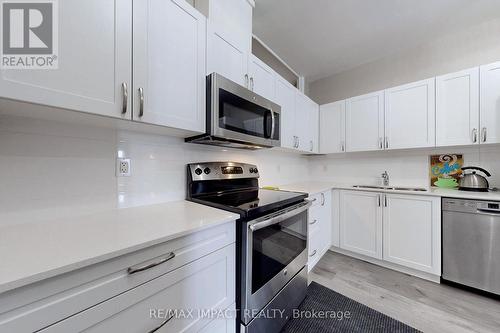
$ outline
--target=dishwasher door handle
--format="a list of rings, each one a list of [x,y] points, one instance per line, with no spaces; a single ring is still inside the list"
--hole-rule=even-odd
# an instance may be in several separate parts
[[[495,209],[479,208],[477,210],[478,213],[486,213],[491,214],[500,215],[500,210]]]

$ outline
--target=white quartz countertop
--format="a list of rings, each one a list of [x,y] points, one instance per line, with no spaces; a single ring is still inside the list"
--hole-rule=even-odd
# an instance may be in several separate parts
[[[281,190],[300,192],[307,193],[311,195],[333,189],[338,189],[385,193],[393,193],[413,195],[418,195],[457,198],[493,201],[500,201],[500,191],[480,192],[474,192],[460,191],[456,189],[434,188],[422,187],[427,189],[427,191],[414,191],[392,190],[361,188],[356,188],[349,184],[344,184],[332,182],[327,182],[314,181],[310,182],[303,182],[290,184],[279,186]],[[399,186],[396,184],[391,184],[391,186]]]
[[[60,219],[27,223],[12,223],[0,227],[0,293],[86,266],[148,247],[201,230],[238,219],[239,215],[187,201],[174,202],[137,207],[119,209],[84,215],[68,219]]]

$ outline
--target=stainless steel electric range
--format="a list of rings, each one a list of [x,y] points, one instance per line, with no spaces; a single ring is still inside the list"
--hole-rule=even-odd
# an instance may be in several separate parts
[[[307,287],[307,242],[308,210],[311,204],[306,198],[307,194],[301,193],[260,189],[258,184],[259,172],[255,165],[230,162],[193,163],[187,166],[188,191],[187,196],[188,200],[240,214],[236,224],[236,260],[237,264],[236,279],[236,297],[238,313],[237,329],[241,332],[279,332],[293,311],[304,299]]]

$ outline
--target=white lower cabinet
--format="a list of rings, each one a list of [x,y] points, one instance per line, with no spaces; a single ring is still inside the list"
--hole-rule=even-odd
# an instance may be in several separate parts
[[[439,198],[420,196],[414,196],[390,194],[384,194],[383,222],[383,260],[418,270],[439,275],[441,269],[440,242],[441,238],[440,227],[441,202]]]
[[[211,319],[203,317],[197,310],[224,310],[235,301],[235,280],[234,276],[235,266],[235,248],[233,244],[195,261],[172,272],[159,277],[140,286],[49,327],[40,332],[48,332],[120,332],[141,333],[156,329],[162,332],[197,332]],[[191,310],[195,311],[191,314],[187,314]]]
[[[235,318],[236,314],[236,304],[234,303],[223,312],[220,312],[224,316],[219,316],[215,318],[206,326],[199,332],[202,333],[236,333],[236,322]]]
[[[355,253],[437,276],[441,275],[441,202],[439,197],[421,196],[415,195],[354,191],[340,191],[340,248]]]
[[[330,190],[323,192],[311,196],[311,200],[313,200],[313,204],[309,210],[309,214],[308,219],[309,223],[308,228],[308,253],[309,257],[308,262],[308,271],[311,271],[312,269],[326,252],[327,252],[330,247],[332,242],[331,237],[332,203],[332,193]]]
[[[158,332],[234,332],[236,324],[234,314],[226,318],[216,316],[235,304],[235,232],[234,223],[226,223],[126,255],[29,285],[5,294],[0,301],[0,332],[119,332],[144,333],[158,328]]]
[[[382,220],[381,199],[379,194],[372,192],[350,191],[342,191],[340,197],[340,247],[347,250],[367,256],[379,259],[382,259]]]

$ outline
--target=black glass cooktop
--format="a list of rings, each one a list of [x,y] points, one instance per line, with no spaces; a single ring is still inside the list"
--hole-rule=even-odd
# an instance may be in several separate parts
[[[255,217],[269,213],[301,201],[308,196],[304,193],[261,189],[256,189],[254,190],[246,190],[226,192],[220,194],[202,195],[197,197],[194,201],[237,213],[244,217]]]

